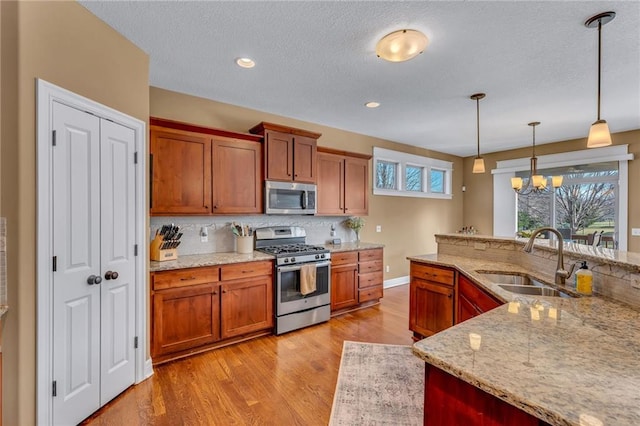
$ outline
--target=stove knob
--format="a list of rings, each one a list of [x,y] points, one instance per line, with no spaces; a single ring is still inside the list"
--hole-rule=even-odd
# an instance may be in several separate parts
[[[315,259],[319,259],[320,257],[319,253],[318,255],[317,253],[315,256]]]
[[[287,259],[286,257],[284,260],[284,263],[288,263],[289,261],[288,257]]]
[[[320,256],[323,260],[325,258],[325,254],[321,254]]]
[[[295,257],[292,257],[290,260],[291,263],[294,263],[295,261]]]

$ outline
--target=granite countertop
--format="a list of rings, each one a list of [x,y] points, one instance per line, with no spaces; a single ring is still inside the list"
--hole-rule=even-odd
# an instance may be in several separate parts
[[[229,252],[187,255],[179,256],[177,260],[158,262],[160,261],[150,261],[150,272],[172,270],[197,267],[213,266],[227,264],[258,261],[273,260],[274,256],[260,252],[256,251],[248,254],[242,254],[234,252]]]
[[[506,303],[502,306],[415,343],[413,347],[414,353],[426,362],[487,392],[553,425],[577,425],[592,424],[615,425],[640,425],[640,311],[620,303],[597,297],[568,298],[523,296],[507,292],[490,283],[475,271],[479,270],[530,273],[517,265],[449,255],[410,256],[409,260],[455,268]],[[470,346],[470,332],[481,336],[480,350],[473,351]]]
[[[200,254],[179,256],[178,260],[158,262],[160,261],[150,261],[150,272],[172,270],[197,267],[213,266],[227,264],[257,261],[274,260],[275,256],[256,251],[249,254],[240,254],[235,252],[231,252]],[[350,251],[379,248],[384,248],[382,244],[357,242],[348,242],[338,245],[328,244],[322,245],[332,252]]]

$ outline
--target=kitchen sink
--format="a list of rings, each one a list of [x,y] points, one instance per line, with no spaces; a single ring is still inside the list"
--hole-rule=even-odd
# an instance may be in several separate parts
[[[518,285],[502,284],[498,284],[498,286],[507,291],[514,293],[527,295],[542,296],[559,297],[563,297],[567,298],[572,297],[570,295],[550,287],[542,286],[543,287],[528,285]]]
[[[545,286],[546,284],[527,275],[522,275],[503,273],[486,272],[476,271],[481,274],[482,274],[484,278],[494,283],[501,284],[517,285],[526,286]]]

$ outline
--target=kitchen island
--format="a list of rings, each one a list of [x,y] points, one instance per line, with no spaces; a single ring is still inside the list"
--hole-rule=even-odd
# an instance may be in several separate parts
[[[640,309],[622,302],[599,296],[572,298],[526,296],[509,292],[488,280],[479,271],[498,271],[537,275],[548,279],[548,269],[543,265],[537,268],[518,260],[520,243],[511,241],[515,252],[504,257],[509,262],[499,262],[499,252],[489,250],[486,257],[464,248],[455,250],[463,256],[446,253],[439,254],[410,257],[409,261],[422,264],[451,267],[500,300],[504,305],[415,343],[413,352],[427,363],[427,370],[445,374],[452,382],[461,381],[542,421],[554,425],[640,425]],[[637,264],[619,261],[622,256],[610,256],[610,261],[625,267],[626,271],[612,271],[612,275],[636,274]],[[425,424],[438,424],[436,420],[429,422],[429,373],[427,373],[425,404]],[[468,240],[472,248],[479,243],[505,245],[505,240]],[[469,424],[474,424],[473,415],[469,415]],[[453,238],[454,245],[463,243]]]

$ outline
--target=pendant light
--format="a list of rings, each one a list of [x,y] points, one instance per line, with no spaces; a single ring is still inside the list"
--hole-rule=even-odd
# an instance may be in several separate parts
[[[486,95],[483,93],[477,93],[470,96],[470,100],[471,99],[476,101],[477,111],[477,155],[474,161],[473,168],[472,172],[475,174],[484,173],[485,169],[484,159],[480,155],[480,139],[479,132],[480,134],[479,119],[479,100],[484,98]]]
[[[541,192],[547,189],[547,178],[544,176],[537,173],[537,158],[535,155],[535,127],[541,123],[539,122],[531,122],[527,124],[533,128],[532,142],[532,156],[530,160],[530,170],[529,177],[525,186],[522,178],[518,177],[512,177],[511,180],[512,188],[520,195],[527,195],[532,192]],[[563,177],[561,176],[552,176],[552,185],[555,189],[562,185]]]
[[[585,26],[589,28],[598,28],[598,75],[597,98],[597,119],[592,125],[590,129],[587,144],[587,148],[593,148],[607,146],[612,144],[611,136],[607,122],[601,118],[600,114],[601,94],[601,46],[602,42],[601,31],[603,25],[613,20],[616,14],[612,11],[601,13],[590,18],[585,22]]]

